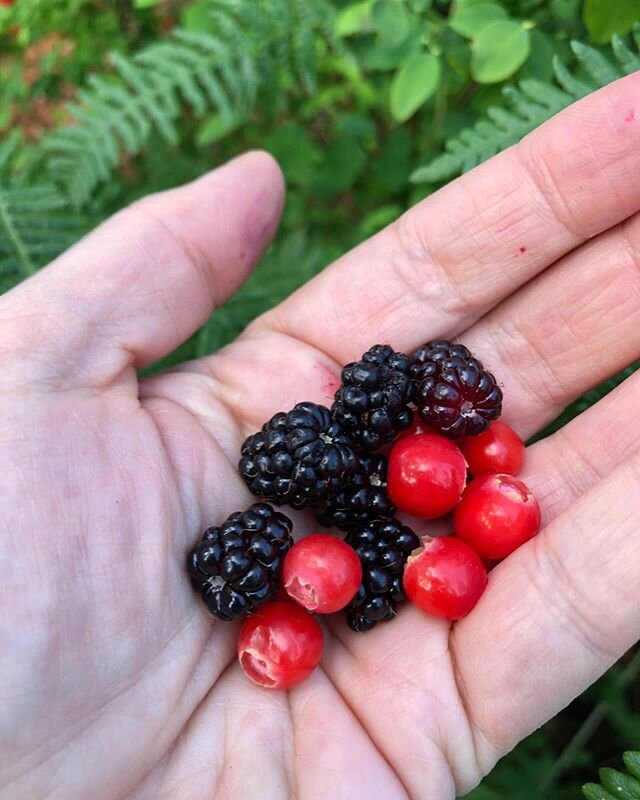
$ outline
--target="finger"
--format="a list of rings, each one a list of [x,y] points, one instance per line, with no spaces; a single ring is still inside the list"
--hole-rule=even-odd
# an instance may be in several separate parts
[[[640,398],[640,373],[635,373],[596,404],[572,420],[551,436],[529,447],[522,479],[531,489],[541,505],[543,526],[553,520],[593,486],[640,450],[640,426],[631,423],[635,419]]]
[[[640,192],[634,177],[640,165],[640,124],[630,112],[637,104],[640,73],[621,80],[573,105],[516,145],[426,199],[397,222],[338,261],[259,323],[307,341],[343,363],[364,351],[374,341],[389,341],[401,349],[411,349],[427,339],[459,332],[516,289],[580,243],[628,217],[640,207]]]
[[[460,339],[480,357],[503,385],[505,420],[514,426],[523,437],[527,438],[557,416],[567,405],[586,391],[630,364],[640,353],[640,328],[637,321],[637,311],[640,298],[640,214],[631,218],[576,250],[503,302],[471,328],[460,334]]]
[[[478,759],[485,773],[502,754],[556,713],[594,681],[640,637],[640,611],[637,600],[640,583],[638,482],[640,478],[640,459],[637,454],[588,491],[538,535],[491,572],[489,587],[472,613],[454,627],[451,642],[460,676],[459,684],[474,728]]]
[[[279,218],[283,196],[282,176],[271,156],[252,151],[186,186],[146,198],[112,218],[53,264],[0,301],[0,323],[3,329],[3,346],[20,361],[37,358],[38,376],[56,383],[106,384],[131,364],[141,367],[172,351],[205,321],[215,306],[225,301],[243,282],[273,234]]]
[[[231,667],[195,713],[169,757],[150,774],[131,800],[165,797],[192,799],[195,784],[210,798],[241,798],[245,800],[275,800],[280,797],[300,800],[324,800],[330,798],[406,800],[407,793],[320,668],[302,685],[287,693],[263,691],[252,685],[237,667]]]

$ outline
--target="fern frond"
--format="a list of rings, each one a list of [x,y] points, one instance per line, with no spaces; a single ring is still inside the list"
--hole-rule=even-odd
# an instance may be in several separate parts
[[[91,221],[68,210],[65,199],[53,185],[29,186],[10,186],[0,186],[0,291],[4,291],[22,279],[28,277],[77,241],[90,227]]]
[[[415,183],[443,181],[468,170],[515,143],[528,133],[567,106],[589,93],[625,75],[640,69],[640,23],[634,29],[635,53],[620,37],[613,37],[611,45],[612,61],[599,51],[580,42],[573,42],[571,46],[579,66],[588,79],[579,78],[556,58],[554,58],[554,83],[528,80],[502,89],[507,108],[493,107],[487,111],[486,119],[479,120],[473,127],[465,129],[445,143],[445,152],[415,170],[409,179]]]
[[[630,774],[625,773],[609,768],[603,768],[599,770],[600,784],[591,783],[583,786],[582,790],[586,800],[635,800],[640,800],[640,752],[629,751],[623,754],[624,763]]]
[[[3,176],[9,170],[12,159],[16,154],[20,145],[21,137],[18,131],[13,131],[4,140],[0,142],[0,176]]]
[[[318,58],[318,36],[330,36],[333,8],[326,0],[208,0],[208,10],[212,28],[208,33],[177,29],[165,41],[149,45],[131,58],[115,52],[111,56],[114,72],[108,76],[92,76],[74,104],[69,104],[66,109],[73,122],[59,128],[44,139],[49,154],[48,165],[53,181],[61,185],[75,207],[82,206],[91,196],[98,184],[107,181],[118,165],[123,151],[133,156],[141,152],[154,129],[171,145],[179,141],[178,121],[186,105],[195,117],[201,117],[213,110],[224,119],[247,118],[255,106],[259,91],[286,92],[292,79],[307,92],[313,88]]]

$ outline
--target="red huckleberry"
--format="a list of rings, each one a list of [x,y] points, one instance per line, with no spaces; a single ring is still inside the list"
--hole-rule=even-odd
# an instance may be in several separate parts
[[[483,475],[473,480],[467,487],[460,502],[454,512],[454,528],[457,535],[477,551],[483,558],[495,560],[504,558],[537,533],[540,526],[540,508],[534,496],[523,482],[511,475],[501,474],[497,475]]]
[[[423,537],[423,547],[410,556],[405,567],[403,583],[407,598],[422,610],[429,614],[449,620],[457,620],[469,613],[479,599],[487,584],[487,574],[482,561],[475,551],[462,541],[452,536],[444,536],[436,538]]]
[[[419,434],[428,433],[439,434],[438,430],[424,423],[419,417],[415,416],[409,428],[399,432],[397,439],[405,438]]]
[[[474,477],[489,473],[498,473],[516,475],[521,471],[524,462],[525,452],[524,444],[516,432],[500,420],[492,422],[488,430],[476,436],[469,436],[459,445],[467,461],[469,470]]]
[[[255,683],[265,688],[278,689],[288,689],[302,682],[313,672],[321,658],[323,643],[322,629],[316,620],[299,606],[293,603],[274,602],[264,606],[246,619],[241,628],[237,648],[240,664],[246,675]]]
[[[323,614],[337,612],[346,606],[353,598],[362,580],[362,569],[360,560],[354,549],[337,537],[326,534],[312,534],[295,543],[285,558],[283,570],[284,587],[291,598],[308,610]]]
[[[389,456],[388,477],[388,492],[391,500],[398,509],[417,517],[432,519],[442,516],[451,510],[459,500],[466,482],[467,467],[465,459],[458,447],[448,439],[437,434],[425,433],[402,439],[395,444]]]

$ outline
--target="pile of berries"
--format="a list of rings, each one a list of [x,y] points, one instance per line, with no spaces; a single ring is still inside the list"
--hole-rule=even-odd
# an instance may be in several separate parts
[[[238,657],[247,676],[265,688],[290,688],[305,679],[319,663],[323,644],[322,629],[314,615],[344,611],[350,629],[361,633],[394,618],[407,598],[427,614],[453,621],[469,614],[487,585],[487,567],[508,555],[537,533],[540,523],[539,505],[527,487],[516,477],[524,462],[524,445],[515,432],[499,420],[503,396],[494,376],[462,345],[440,340],[422,345],[410,357],[383,344],[372,347],[359,361],[346,365],[331,409],[311,402],[298,403],[291,411],[277,413],[242,445],[239,473],[252,493],[263,499],[243,512],[232,513],[220,526],[208,528],[188,556],[188,572],[211,614],[224,621],[245,618],[239,634]],[[344,539],[329,533],[314,533],[293,544],[291,520],[272,506],[285,505],[313,510],[320,524],[344,531]],[[399,515],[432,520],[451,514],[452,535],[419,538]]]

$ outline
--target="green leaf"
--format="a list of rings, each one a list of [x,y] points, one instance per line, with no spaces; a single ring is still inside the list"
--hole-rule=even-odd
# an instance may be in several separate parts
[[[358,34],[370,32],[374,29],[371,14],[373,4],[373,0],[366,0],[348,6],[339,13],[336,19],[334,31],[335,35],[339,37],[346,37]]]
[[[487,0],[458,0],[455,4],[456,10],[465,9],[480,5],[483,5],[487,3]]]
[[[523,66],[521,74],[522,78],[532,78],[547,82],[551,80],[553,76],[553,64],[554,50],[551,36],[536,29],[530,30],[530,37],[531,49],[530,54]]]
[[[507,18],[507,13],[504,8],[493,3],[480,3],[476,5],[458,7],[449,21],[450,28],[461,35],[470,38],[474,38],[484,27],[493,22]]]
[[[356,232],[356,239],[363,240],[370,237],[397,219],[402,214],[403,208],[400,204],[387,204],[371,211],[359,222]]]
[[[389,42],[374,42],[364,56],[363,67],[369,70],[378,70],[383,71],[393,69],[402,65],[414,54],[421,50],[421,32],[417,29],[411,31],[403,41],[393,44]]]
[[[574,23],[579,17],[580,13],[579,8],[580,4],[580,0],[551,0],[550,5],[551,11],[554,17],[559,21],[565,23]]]
[[[620,800],[640,800],[640,781],[630,776],[610,768],[603,768],[599,770],[600,780],[604,788]]]
[[[309,182],[313,177],[320,159],[320,150],[305,129],[294,123],[289,123],[275,130],[264,142],[264,146],[278,161],[288,181],[297,184],[304,184]]]
[[[243,115],[231,115],[211,114],[203,123],[199,128],[196,135],[196,144],[200,147],[205,147],[221,139],[238,128],[244,120]]]
[[[188,30],[193,31],[210,32],[215,30],[215,23],[212,18],[211,13],[211,8],[207,0],[203,0],[188,6],[183,12],[181,18],[183,26]]]
[[[387,191],[400,192],[406,186],[410,169],[410,156],[414,139],[406,127],[399,127],[392,131],[381,146],[380,151],[372,161],[371,168],[371,175],[374,180],[379,182]]]
[[[583,12],[583,20],[593,42],[598,43],[607,43],[615,33],[623,35],[630,31],[640,14],[640,10],[637,0],[586,0]]]
[[[133,5],[135,9],[143,9],[151,7],[163,1],[161,0],[134,0]]]
[[[472,43],[471,72],[474,79],[480,83],[497,83],[511,76],[528,58],[530,51],[530,32],[514,21],[505,20],[491,23],[482,29]]]
[[[356,137],[343,137],[331,143],[325,150],[322,169],[318,170],[311,188],[312,192],[316,192],[326,198],[348,189],[356,180],[366,165],[367,157]]]
[[[636,778],[640,779],[640,751],[628,751],[623,754],[623,760],[626,768]]]
[[[411,57],[395,74],[391,84],[390,93],[390,110],[394,119],[399,122],[403,122],[410,118],[425,101],[434,94],[439,84],[441,73],[440,59],[429,53],[419,53]]]
[[[397,44],[403,41],[410,32],[410,19],[403,4],[398,0],[375,0],[371,13],[373,22],[378,33],[382,41],[392,44]]]
[[[615,798],[602,787],[596,784],[591,783],[583,785],[582,790],[584,797],[588,800],[615,800]]]

